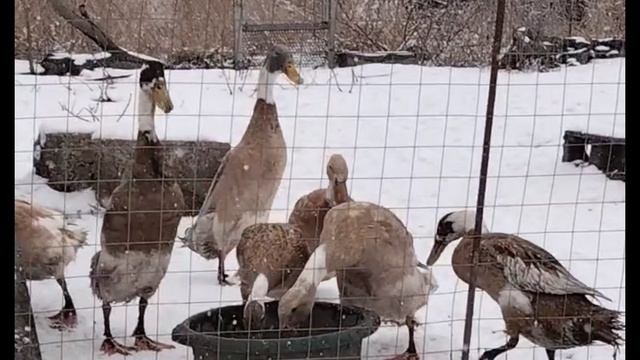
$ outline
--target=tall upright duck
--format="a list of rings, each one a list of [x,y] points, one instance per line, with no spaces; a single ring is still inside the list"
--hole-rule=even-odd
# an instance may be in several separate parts
[[[595,341],[600,341],[617,348],[623,339],[616,332],[624,329],[624,325],[619,318],[620,312],[607,309],[591,302],[588,297],[606,298],[602,293],[584,284],[569,273],[560,262],[544,249],[515,235],[489,232],[485,229],[480,236],[480,242],[476,285],[499,304],[506,326],[506,331],[509,338],[505,345],[483,352],[480,360],[492,360],[501,354],[517,346],[520,334],[538,346],[545,348],[549,360],[554,360],[556,350],[588,345]],[[458,211],[446,214],[439,221],[433,247],[427,261],[428,266],[434,264],[448,244],[462,238],[452,255],[452,267],[457,276],[466,283],[470,282],[473,259],[472,252],[474,236],[475,211]]]
[[[147,62],[140,72],[138,99],[139,106],[137,139],[131,177],[114,189],[103,223],[101,237],[101,249],[92,257],[90,274],[92,291],[102,302],[104,321],[104,340],[100,349],[105,353],[128,355],[131,351],[144,350],[158,351],[174,347],[150,339],[146,334],[144,320],[148,299],[156,292],[168,268],[179,222],[185,209],[183,195],[176,182],[164,179],[162,149],[155,131],[154,118],[156,105],[167,114],[174,108],[166,85],[163,65],[158,62]],[[134,347],[125,346],[116,341],[111,333],[110,322],[111,304],[130,301],[139,296],[139,312],[137,324],[133,333],[135,338]]]
[[[248,226],[266,221],[284,172],[287,160],[286,146],[279,120],[273,94],[273,87],[279,73],[283,73],[296,85],[301,84],[302,80],[294,64],[293,58],[287,49],[277,45],[271,48],[260,71],[256,102],[250,122],[239,144],[226,154],[213,180],[195,224],[186,230],[185,237],[181,239],[188,247],[206,259],[218,259],[218,282],[222,285],[227,284],[224,263],[226,255],[234,249],[240,241],[242,232]]]

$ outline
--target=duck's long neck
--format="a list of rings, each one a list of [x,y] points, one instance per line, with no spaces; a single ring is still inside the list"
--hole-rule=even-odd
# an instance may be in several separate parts
[[[273,91],[273,87],[275,83],[276,77],[276,73],[272,73],[267,70],[266,67],[262,67],[260,71],[259,76],[257,88],[257,95],[258,99],[263,99],[266,103],[270,104],[274,104]]]
[[[475,226],[476,225],[472,224],[471,225],[467,227],[465,234],[465,238],[472,238],[474,237],[470,236],[475,234]],[[484,223],[482,225],[482,234],[485,234],[490,232],[490,231]]]
[[[148,94],[141,90],[138,97],[138,126],[139,132],[149,131],[155,135],[155,126],[154,122],[155,112],[155,106],[152,99]]]
[[[139,146],[135,151],[135,163],[132,170],[133,177],[138,179],[145,178],[153,178],[159,176],[161,171],[160,165],[158,159],[157,148],[149,148],[150,144],[157,145],[157,136],[155,130],[154,118],[155,108],[153,101],[149,95],[141,91],[138,97],[138,112],[137,116],[138,124],[138,131],[137,142]],[[148,134],[144,133],[150,133],[151,139],[148,138]]]
[[[471,210],[464,212],[464,222],[465,234],[472,234],[475,232],[476,216],[476,212]],[[490,231],[486,225],[483,220],[482,227],[482,234],[484,234],[490,232]]]
[[[325,196],[328,202],[333,206],[338,205],[342,203],[347,202],[349,199],[348,191],[346,185],[346,181],[340,182],[337,184],[335,184],[334,180],[330,179],[329,185],[326,190],[326,194]]]
[[[303,270],[293,286],[307,290],[308,294],[315,296],[315,291],[319,285],[324,279],[328,272],[326,262],[326,244],[322,244],[317,247],[308,260]]]

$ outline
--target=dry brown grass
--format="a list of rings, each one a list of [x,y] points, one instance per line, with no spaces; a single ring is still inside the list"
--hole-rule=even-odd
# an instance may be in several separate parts
[[[463,65],[483,63],[490,48],[495,2],[483,0],[449,0],[450,5],[444,8],[430,7],[419,9],[411,4],[419,0],[339,0],[337,34],[338,48],[365,51],[388,50],[413,50],[419,52],[426,60],[436,64]],[[233,43],[233,0],[106,0],[87,3],[89,13],[119,45],[130,50],[160,57],[174,55],[178,52],[231,51]],[[49,51],[86,52],[97,51],[96,46],[56,15],[45,0],[17,0],[15,12],[15,56],[23,59],[29,51],[27,23],[31,32],[31,43],[35,58],[40,58]],[[526,26],[548,35],[569,36],[569,23],[559,10],[567,0],[512,0],[508,2],[505,41],[510,38],[512,28]],[[624,37],[625,26],[624,21],[625,3],[620,0],[586,0],[588,7],[584,20],[571,26],[571,34],[589,38],[608,37]],[[323,11],[322,4],[319,0],[245,0],[245,14],[250,21],[299,21],[320,19]],[[81,3],[69,0],[74,8]]]

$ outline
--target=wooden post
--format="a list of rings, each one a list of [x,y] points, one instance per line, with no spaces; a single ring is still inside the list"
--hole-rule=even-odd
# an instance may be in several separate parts
[[[329,68],[334,68],[336,63],[335,58],[335,38],[336,24],[337,4],[337,0],[324,0],[329,2],[329,26],[327,43],[328,49],[328,64]]]
[[[243,59],[242,52],[242,39],[243,11],[243,7],[242,0],[234,0],[233,4],[234,10],[234,56],[233,54],[234,62],[234,68],[238,70]]]
[[[41,360],[41,356],[35,323],[28,290],[20,261],[20,256],[16,245],[14,254],[15,260],[14,297],[14,359],[19,360]]]

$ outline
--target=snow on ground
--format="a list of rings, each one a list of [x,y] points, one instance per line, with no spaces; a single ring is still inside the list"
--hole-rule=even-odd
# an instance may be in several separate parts
[[[306,83],[297,90],[282,79],[275,91],[281,122],[289,149],[289,163],[271,215],[271,221],[282,221],[299,196],[325,183],[323,166],[332,152],[342,153],[350,166],[349,187],[355,199],[376,202],[390,208],[405,222],[414,236],[417,254],[424,262],[432,244],[435,223],[445,212],[475,205],[489,69],[372,65],[334,71],[302,69]],[[593,166],[582,168],[561,161],[563,132],[568,129],[625,137],[625,59],[612,59],[546,73],[500,72],[487,193],[486,222],[491,230],[516,233],[547,248],[584,283],[595,286],[614,301],[604,306],[625,311],[624,231],[625,183],[609,180]],[[101,308],[89,290],[89,260],[99,246],[101,218],[87,213],[95,202],[92,190],[67,194],[52,191],[32,170],[32,144],[39,131],[89,131],[98,136],[134,139],[137,72],[109,70],[112,75],[133,74],[129,78],[117,80],[107,91],[116,102],[99,104],[94,101],[101,96],[100,84],[90,79],[104,76],[102,70],[84,72],[79,78],[22,76],[28,65],[16,61],[15,90],[16,195],[66,212],[83,214],[78,222],[90,231],[89,243],[67,269],[69,288],[79,310],[79,326],[75,331],[61,333],[48,328],[46,319],[61,307],[62,295],[55,281],[31,282],[31,292],[44,359],[73,359],[104,358],[99,351],[103,332]],[[237,143],[249,120],[255,99],[256,70],[249,73],[246,79],[239,72],[215,70],[175,70],[167,74],[175,109],[169,116],[160,114],[156,120],[160,139],[207,139]],[[168,342],[172,328],[192,314],[241,300],[238,287],[217,287],[214,262],[209,263],[176,244],[168,273],[146,313],[147,331]],[[422,325],[416,332],[417,345],[424,359],[459,359],[464,325],[466,285],[458,281],[449,264],[454,246],[449,246],[434,269],[441,288],[416,315]],[[483,350],[501,345],[506,341],[498,307],[486,294],[478,293],[472,341],[472,358],[477,358]],[[407,329],[384,325],[363,344],[363,358],[384,358],[406,349]],[[137,303],[114,308],[111,325],[115,336],[131,335],[137,316]],[[603,345],[562,351],[558,359],[611,359],[612,349]],[[547,359],[543,351],[522,338],[518,348],[505,355],[512,359]],[[133,359],[192,359],[190,349],[176,344],[175,350],[158,353],[137,353]],[[333,300],[338,296],[334,280],[322,284],[317,296]],[[69,115],[68,110],[88,120],[92,111],[101,122],[86,122]],[[237,267],[234,252],[226,259],[229,273]],[[181,234],[193,219],[184,218],[179,230]]]

